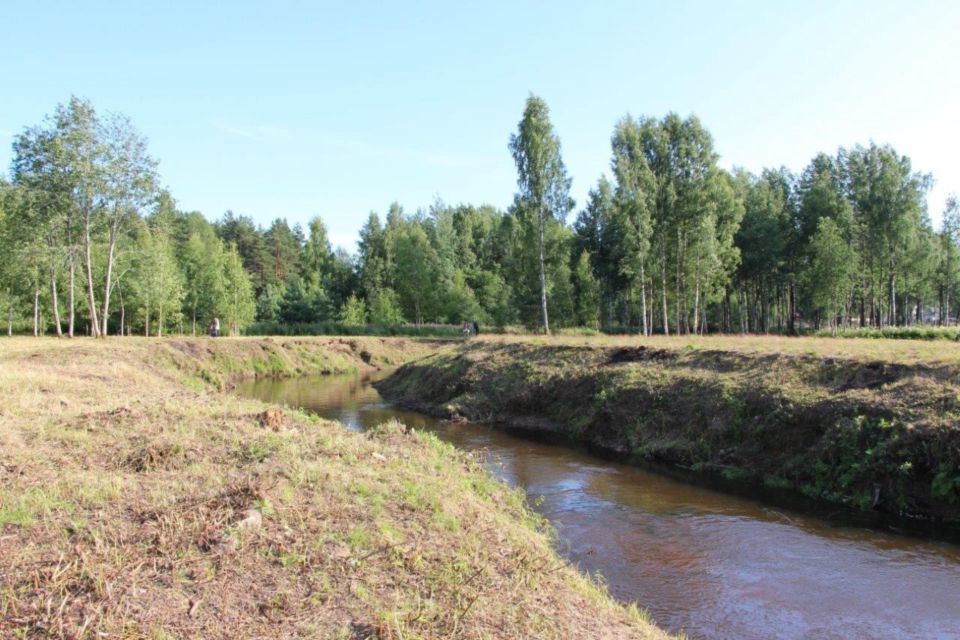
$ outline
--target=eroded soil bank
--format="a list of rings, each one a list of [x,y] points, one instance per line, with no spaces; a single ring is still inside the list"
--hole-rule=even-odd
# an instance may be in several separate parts
[[[377,387],[391,401],[438,415],[558,433],[605,450],[781,490],[796,491],[817,500],[955,526],[960,520],[960,367],[951,361],[932,364],[823,354],[677,346],[676,342],[630,343],[476,340],[406,365]]]
[[[235,377],[346,371],[397,363],[436,348],[407,340],[326,339],[8,340],[0,348],[0,637],[47,638],[451,638],[664,638],[636,611],[620,606],[555,554],[546,522],[527,508],[522,493],[494,480],[477,461],[428,435],[413,433],[396,422],[361,435],[307,414],[217,391]]]

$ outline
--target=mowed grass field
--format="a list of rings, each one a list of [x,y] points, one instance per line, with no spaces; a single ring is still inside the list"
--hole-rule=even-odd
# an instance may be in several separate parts
[[[627,347],[646,346],[652,348],[676,350],[701,350],[724,351],[748,354],[787,354],[847,358],[863,361],[879,361],[902,364],[924,364],[937,365],[960,364],[960,342],[945,340],[909,340],[862,338],[802,337],[768,335],[644,336],[526,336],[483,334],[475,339],[495,343],[523,343],[537,345],[567,345],[609,347]]]
[[[555,554],[549,525],[527,508],[523,494],[495,481],[478,462],[432,437],[392,423],[366,434],[350,433],[340,425],[224,392],[234,378],[245,375],[290,375],[392,366],[447,347],[443,344],[382,338],[152,339],[63,340],[19,338],[0,341],[0,638],[357,638],[665,638],[636,607],[623,607]]]

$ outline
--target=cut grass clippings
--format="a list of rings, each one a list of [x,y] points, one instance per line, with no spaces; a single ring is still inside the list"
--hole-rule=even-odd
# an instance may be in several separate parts
[[[523,494],[494,480],[476,459],[430,436],[391,422],[365,435],[349,432],[336,423],[217,391],[238,376],[291,375],[394,365],[436,349],[436,345],[390,339],[125,339],[61,341],[23,338],[0,343],[0,638],[379,638],[664,638],[634,607],[624,609],[555,554],[548,525],[526,507]]]

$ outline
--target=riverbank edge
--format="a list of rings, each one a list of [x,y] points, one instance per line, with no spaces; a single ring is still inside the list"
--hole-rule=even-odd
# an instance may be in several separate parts
[[[293,630],[304,638],[494,637],[667,638],[635,607],[624,607],[555,554],[550,526],[527,507],[522,493],[494,480],[478,461],[426,434],[412,433],[397,423],[363,435],[295,410],[223,394],[233,381],[246,377],[338,373],[394,366],[438,347],[417,341],[376,338],[286,339],[175,339],[163,340],[64,341],[17,339],[0,343],[0,383],[13,392],[0,413],[0,447],[5,454],[0,474],[0,634],[133,635],[140,637],[257,637]]]
[[[678,469],[688,476],[721,479],[721,487],[755,488],[769,495],[848,510],[852,514],[879,514],[882,519],[957,530],[960,520],[960,366],[948,364],[934,366],[796,353],[771,353],[667,346],[530,341],[476,340],[403,366],[375,386],[387,400],[440,417],[488,423],[508,428],[554,434],[619,458]]]
[[[243,379],[278,378],[349,373],[395,368],[404,363],[427,356],[452,345],[454,341],[432,338],[342,336],[307,337],[273,337],[217,338],[174,338],[158,343],[156,355],[184,374],[186,383],[195,387],[211,385],[221,391],[228,389],[236,382]]]

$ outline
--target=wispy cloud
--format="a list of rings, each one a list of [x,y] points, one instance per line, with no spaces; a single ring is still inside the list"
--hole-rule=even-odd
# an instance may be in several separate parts
[[[290,132],[285,128],[269,124],[245,125],[236,124],[220,118],[215,118],[210,121],[212,126],[219,131],[229,134],[257,141],[267,141],[276,140],[288,137]]]

